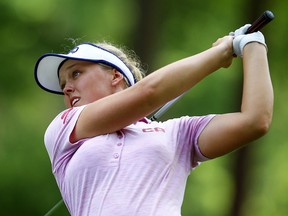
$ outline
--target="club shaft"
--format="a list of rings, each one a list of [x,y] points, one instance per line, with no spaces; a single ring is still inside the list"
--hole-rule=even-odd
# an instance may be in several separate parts
[[[62,198],[55,206],[54,204],[54,207],[49,210],[44,216],[51,216],[54,212],[54,211],[60,207],[64,202]]]
[[[181,95],[168,102],[157,111],[150,119],[153,121],[155,121],[161,117],[169,108],[181,98],[184,94],[181,94]]]

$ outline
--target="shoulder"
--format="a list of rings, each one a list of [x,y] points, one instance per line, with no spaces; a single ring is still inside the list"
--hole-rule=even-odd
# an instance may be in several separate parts
[[[61,137],[69,139],[69,136],[73,129],[76,123],[78,118],[85,106],[81,106],[81,107],[70,108],[63,111],[56,116],[49,125],[45,133],[45,142],[46,146],[56,142],[56,140],[57,140]]]
[[[60,127],[64,127],[70,124],[73,119],[78,118],[82,111],[85,107],[86,106],[82,106],[78,107],[75,107],[67,109],[61,112],[52,120],[47,129],[48,130],[56,126]]]

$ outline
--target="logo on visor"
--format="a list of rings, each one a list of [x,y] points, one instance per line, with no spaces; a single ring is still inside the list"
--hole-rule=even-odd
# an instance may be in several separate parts
[[[77,47],[76,47],[71,50],[70,50],[69,54],[71,54],[76,53],[79,49],[78,45]]]

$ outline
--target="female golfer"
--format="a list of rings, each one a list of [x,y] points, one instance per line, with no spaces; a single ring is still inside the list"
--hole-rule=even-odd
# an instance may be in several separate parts
[[[40,57],[35,66],[35,77],[39,86],[47,91],[63,95],[67,109],[60,113],[50,124],[45,134],[45,143],[52,165],[52,169],[64,201],[72,216],[94,215],[111,216],[117,215],[124,216],[181,216],[181,209],[187,178],[191,170],[203,161],[224,155],[264,135],[269,129],[272,117],[273,105],[273,92],[269,72],[265,40],[261,32],[244,35],[249,26],[244,26],[228,36],[218,39],[212,47],[198,54],[178,61],[161,68],[142,79],[142,72],[137,61],[114,46],[107,44],[97,44],[85,43],[77,46],[67,54],[46,54]],[[222,67],[229,67],[235,54],[243,58],[243,75],[244,79],[242,103],[240,112],[221,114],[211,114],[204,116],[183,117],[162,122],[150,121],[146,117],[169,101],[187,91],[207,76]]]

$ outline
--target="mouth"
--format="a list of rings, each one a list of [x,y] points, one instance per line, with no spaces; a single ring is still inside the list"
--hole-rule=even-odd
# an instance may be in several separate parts
[[[77,97],[76,99],[75,97],[70,100],[71,107],[74,107],[75,106],[78,101],[79,103],[80,98]]]

